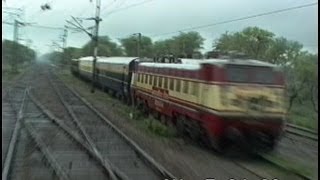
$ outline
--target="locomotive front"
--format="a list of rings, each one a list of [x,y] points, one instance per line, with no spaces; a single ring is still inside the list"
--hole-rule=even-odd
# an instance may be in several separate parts
[[[207,66],[206,75],[208,79],[215,77],[215,82],[208,96],[202,98],[212,97],[214,99],[219,99],[219,101],[214,101],[203,100],[203,102],[207,102],[209,106],[213,107],[216,111],[215,123],[208,126],[210,131],[214,134],[212,138],[215,139],[214,146],[223,147],[226,143],[234,145],[235,144],[252,149],[257,149],[260,151],[268,151],[273,149],[282,132],[286,114],[285,105],[285,87],[283,74],[277,67],[271,64],[253,60],[244,60],[232,61],[228,60],[219,62],[213,61],[203,64]],[[215,69],[210,68],[213,64]]]

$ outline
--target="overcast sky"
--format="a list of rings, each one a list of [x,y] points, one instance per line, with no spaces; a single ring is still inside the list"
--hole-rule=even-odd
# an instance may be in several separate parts
[[[267,0],[263,1],[257,0],[102,0],[101,16],[102,20],[99,33],[101,35],[108,35],[113,41],[117,42],[117,39],[125,37],[131,34],[140,32],[144,35],[150,36],[154,41],[171,37],[179,33],[174,33],[162,36],[155,36],[162,33],[172,32],[191,27],[219,22],[256,14],[312,3],[319,1],[311,0]],[[313,52],[318,52],[318,5],[313,6],[261,17],[209,27],[197,30],[206,40],[203,46],[203,52],[211,50],[213,40],[217,38],[223,33],[227,31],[232,32],[240,31],[244,28],[250,26],[256,26],[270,31],[276,34],[276,36],[282,36],[290,40],[294,40],[298,41],[304,45],[306,50]],[[8,0],[1,6],[5,7],[24,8],[24,20],[28,22],[34,22],[40,25],[59,27],[66,25],[66,20],[71,20],[71,15],[77,17],[92,17],[95,11],[94,4],[95,0],[65,0]],[[63,30],[54,30],[42,29],[29,26],[18,29],[21,38],[26,39],[31,39],[33,47],[35,47],[42,53],[50,51],[49,45],[55,40],[59,40],[59,36],[63,35]],[[89,37],[83,33],[69,33],[67,41],[67,46],[80,47],[89,41]],[[2,38],[13,40],[13,26],[2,24]],[[40,6],[45,3],[49,3],[52,6],[52,10],[46,11],[41,11]],[[3,13],[3,21],[13,22],[13,18],[7,15]],[[88,27],[93,25],[94,21],[84,21],[83,26]],[[135,4],[140,4],[133,7],[129,7]],[[114,13],[108,14],[113,11]]]

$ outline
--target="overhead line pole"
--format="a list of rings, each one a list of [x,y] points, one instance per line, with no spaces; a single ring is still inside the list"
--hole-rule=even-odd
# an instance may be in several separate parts
[[[96,0],[96,15],[94,19],[95,21],[95,32],[93,36],[94,44],[93,61],[93,65],[92,82],[92,86],[91,93],[94,93],[95,89],[94,87],[96,80],[96,64],[98,52],[98,38],[99,28],[99,24],[101,20],[100,18],[100,14],[101,0]]]
[[[63,54],[62,53],[63,58],[62,56],[64,62],[66,62],[67,61],[65,53],[66,46],[68,33],[67,27],[65,27],[64,32],[62,38],[62,44],[63,42],[62,46]]]
[[[138,47],[137,45],[138,51],[138,57],[141,58],[140,50],[141,46],[140,48],[141,44],[141,33],[138,33]]]
[[[135,36],[138,35],[138,41],[137,39],[136,43],[137,41],[136,48],[137,46],[136,53],[139,58],[142,58],[140,56],[140,52],[141,46],[140,48],[141,44],[141,33],[136,33],[131,35]]]

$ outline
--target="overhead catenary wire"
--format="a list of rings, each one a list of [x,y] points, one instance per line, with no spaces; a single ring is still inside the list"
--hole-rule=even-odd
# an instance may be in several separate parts
[[[148,3],[153,1],[155,0],[147,0],[139,3],[133,4],[132,4],[122,8],[119,8],[109,12],[103,13],[102,16],[106,15],[110,15],[117,12],[125,10],[138,6]]]
[[[27,26],[38,28],[50,29],[55,30],[62,30],[65,28],[59,27],[45,26],[43,25],[29,24]],[[4,21],[1,22],[4,24],[13,25],[13,23]]]
[[[313,2],[315,3],[311,3],[293,7],[276,10],[268,12],[261,13],[253,15],[246,16],[238,18],[228,20],[219,22],[202,25],[188,28],[186,28],[174,31],[163,33],[159,34],[151,35],[151,37],[155,37],[167,35],[176,33],[184,31],[188,31],[192,30],[205,28],[213,26],[225,24],[229,23],[234,22],[245,20],[259,17],[264,16],[280,13],[293,10],[309,7],[314,6],[318,4],[318,2]]]
[[[115,4],[116,0],[113,0],[111,3],[107,4],[101,8],[101,12],[104,12],[106,9],[111,7]],[[123,5],[123,0],[122,3]],[[119,7],[118,5],[117,7]]]

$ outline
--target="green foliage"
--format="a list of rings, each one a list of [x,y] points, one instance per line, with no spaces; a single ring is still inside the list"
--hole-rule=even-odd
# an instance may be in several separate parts
[[[171,39],[166,39],[168,40],[157,41],[155,42],[153,48],[154,46],[154,55],[157,56],[169,54],[174,54],[175,51],[172,46],[173,42],[173,40]]]
[[[122,50],[116,43],[112,42],[108,36],[101,36],[103,37],[99,37],[98,43],[99,42],[98,48],[98,52],[99,56],[122,56],[123,54]],[[81,50],[81,55],[84,56],[91,56],[93,55],[94,45],[94,41],[90,41],[84,45]]]
[[[273,41],[274,34],[273,33],[266,30],[261,29],[257,27],[249,27],[242,30],[244,31],[229,34],[228,32],[227,32],[220,37],[214,44],[216,50],[219,50],[223,52],[234,51],[245,53],[248,57],[256,59],[259,59],[264,58],[265,54]]]
[[[64,49],[63,57],[61,61],[64,64],[68,63],[71,59],[80,58],[81,56],[81,49],[79,48],[69,47]]]
[[[138,37],[130,36],[132,37],[122,39],[120,40],[125,52],[126,56],[138,56],[137,48],[138,46]],[[140,56],[143,57],[152,57],[153,53],[152,52],[152,42],[151,38],[145,36],[141,36],[140,49]]]
[[[141,121],[141,126],[150,132],[159,136],[166,137],[172,137],[176,136],[176,133],[174,129],[163,124],[157,120],[156,120],[152,118],[146,118]]]
[[[17,72],[18,70],[18,66],[23,64],[25,63],[29,63],[35,60],[36,56],[36,55],[35,51],[25,46],[15,42],[8,40],[4,40],[2,43],[2,55],[3,63],[6,64],[10,65],[13,72]]]
[[[300,163],[286,157],[281,156],[274,154],[264,154],[261,156],[265,159],[266,159],[276,165],[279,166],[289,172],[296,174],[298,174],[306,179],[312,179],[313,174],[314,176],[313,168],[309,166],[310,167],[306,167],[305,165],[300,164]]]
[[[198,32],[189,32],[185,33],[181,32],[178,36],[175,36],[169,39],[164,40],[160,41],[156,41],[154,44],[154,53],[156,56],[170,54],[181,57],[187,57],[192,58],[195,54],[198,56],[203,56],[198,53],[202,54],[198,51],[203,48],[202,47],[204,39]]]

